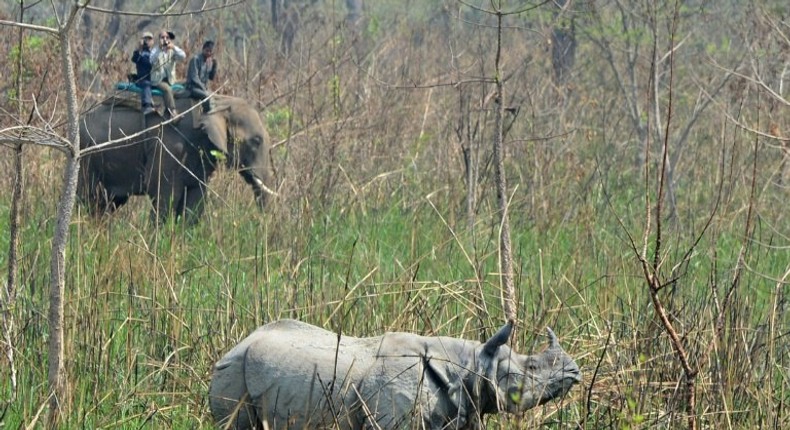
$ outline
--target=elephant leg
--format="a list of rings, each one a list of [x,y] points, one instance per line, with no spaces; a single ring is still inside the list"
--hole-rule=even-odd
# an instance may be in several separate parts
[[[126,195],[121,196],[112,196],[111,203],[107,207],[107,213],[111,213],[113,212],[128,202],[130,196]]]
[[[108,191],[100,181],[88,181],[78,188],[79,199],[86,205],[89,215],[93,217],[99,217],[113,212],[128,201],[129,195],[117,196],[111,196]]]
[[[178,208],[180,209],[179,214],[190,224],[195,224],[199,219],[201,217],[204,210],[204,205],[205,187],[201,186],[193,187],[185,190],[183,197],[183,204]]]
[[[101,215],[107,205],[106,190],[98,179],[92,172],[89,163],[85,163],[81,166],[77,192],[77,197],[86,207],[88,214],[93,217],[97,217]]]
[[[81,183],[78,189],[78,198],[86,208],[89,216],[96,217],[102,214],[100,207],[103,206],[99,198],[100,194],[96,192],[97,184],[85,183]]]
[[[167,220],[175,208],[179,208],[181,200],[183,199],[183,191],[180,186],[173,184],[161,183],[162,186],[157,189],[149,190],[149,196],[152,202],[151,218],[152,222],[163,223]]]
[[[177,209],[183,197],[183,185],[177,174],[171,170],[163,170],[161,160],[157,160],[158,162],[154,163],[153,168],[149,173],[149,177],[147,181],[147,193],[151,200],[152,204],[151,218],[152,222],[164,223],[169,217],[175,208]]]
[[[180,207],[184,192],[183,187],[183,181],[180,176],[180,165],[172,160],[180,155],[181,147],[177,145],[170,145],[166,151],[163,146],[158,144],[153,150],[153,154],[147,167],[147,193],[151,200],[152,204],[151,218],[152,222],[163,223]]]

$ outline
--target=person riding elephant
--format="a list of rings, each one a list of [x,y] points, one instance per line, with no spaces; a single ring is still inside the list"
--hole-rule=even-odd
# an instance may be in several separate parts
[[[194,99],[203,101],[202,108],[204,113],[211,111],[211,100],[209,96],[208,83],[209,80],[214,80],[217,70],[217,62],[213,54],[214,46],[214,42],[209,40],[204,43],[200,54],[195,55],[189,62],[188,67],[186,86],[190,93],[190,97]]]
[[[156,88],[162,91],[166,111],[170,118],[175,117],[178,113],[175,103],[172,87],[177,81],[176,70],[176,62],[186,60],[186,55],[184,51],[174,43],[175,33],[168,31],[161,31],[159,37],[159,46],[153,49],[152,56],[151,85]]]
[[[140,44],[133,53],[132,61],[136,66],[136,73],[135,84],[141,89],[141,104],[144,116],[154,112],[151,85],[152,56],[153,44],[153,35],[149,32],[144,32]]]
[[[80,140],[83,151],[77,194],[93,216],[110,213],[125,204],[131,195],[148,195],[152,202],[152,220],[163,222],[172,215],[186,218],[191,223],[197,221],[203,210],[203,204],[209,178],[221,162],[236,170],[251,187],[259,208],[264,208],[272,188],[272,175],[267,134],[257,111],[246,100],[225,96],[215,96],[215,110],[203,116],[198,124],[193,124],[194,118],[189,114],[178,124],[162,124],[163,118],[154,115],[146,125],[152,130],[130,140],[124,138],[143,130],[139,120],[138,106],[129,106],[121,102],[99,105],[80,119]],[[184,110],[189,109],[190,99],[176,99],[176,106]]]

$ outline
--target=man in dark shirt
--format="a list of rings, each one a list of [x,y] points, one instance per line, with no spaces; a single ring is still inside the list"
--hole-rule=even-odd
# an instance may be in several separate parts
[[[150,75],[152,67],[152,60],[151,55],[153,44],[153,35],[149,32],[144,32],[139,48],[134,51],[132,58],[132,62],[136,64],[137,78],[136,85],[141,88],[141,103],[144,115],[154,112],[151,89],[151,84]]]
[[[207,87],[209,80],[214,80],[217,68],[217,63],[213,56],[214,41],[206,41],[203,45],[201,53],[194,56],[190,61],[188,67],[186,87],[190,92],[190,97],[194,99],[205,100],[202,105],[204,112],[209,112],[211,108],[210,98],[208,98],[210,93]]]

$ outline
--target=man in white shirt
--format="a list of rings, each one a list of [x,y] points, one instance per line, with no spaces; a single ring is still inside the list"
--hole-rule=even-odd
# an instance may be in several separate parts
[[[182,49],[174,44],[175,35],[171,32],[162,30],[159,36],[159,46],[153,50],[152,54],[153,62],[152,60],[151,82],[152,86],[162,91],[166,110],[171,118],[177,115],[173,93],[171,86],[176,82],[176,62],[186,60],[186,54]]]

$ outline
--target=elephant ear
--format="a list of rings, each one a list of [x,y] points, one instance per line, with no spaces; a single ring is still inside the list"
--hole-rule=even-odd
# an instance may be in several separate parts
[[[224,154],[228,155],[228,137],[227,122],[223,115],[216,114],[209,114],[202,117],[201,124],[203,129],[206,133],[209,140],[216,148]]]

